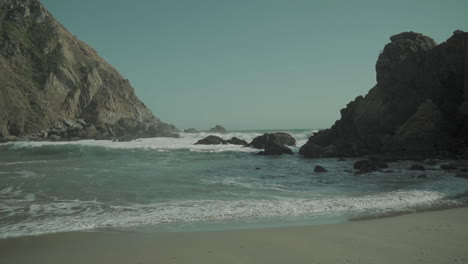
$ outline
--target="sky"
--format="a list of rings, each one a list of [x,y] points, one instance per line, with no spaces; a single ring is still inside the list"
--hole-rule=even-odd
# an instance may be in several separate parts
[[[125,77],[129,79],[139,98],[162,120],[183,129],[189,128],[208,129],[219,123],[228,129],[263,129],[328,128],[340,117],[339,110],[358,95],[365,95],[375,84],[375,63],[379,53],[389,41],[389,36],[405,31],[415,31],[430,36],[438,43],[443,43],[457,28],[468,32],[468,0],[394,0],[390,1],[366,0],[322,0],[144,0],[41,0],[51,13],[73,34],[90,45]]]

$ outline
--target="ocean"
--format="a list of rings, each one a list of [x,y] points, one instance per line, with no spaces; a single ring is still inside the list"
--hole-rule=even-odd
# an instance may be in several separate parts
[[[315,130],[311,129],[293,130],[274,130],[290,133],[299,143],[293,149],[296,155],[268,156],[255,155],[259,150],[233,145],[193,145],[196,141],[210,134],[205,133],[191,134],[181,133],[181,138],[153,138],[124,142],[86,140],[70,142],[17,142],[0,144],[0,238],[34,235],[69,231],[154,232],[202,231],[307,225],[343,222],[354,218],[373,217],[438,207],[450,207],[465,203],[468,190],[466,179],[455,178],[454,174],[437,170],[439,165],[424,165],[428,170],[423,172],[406,170],[414,162],[404,161],[390,163],[387,171],[356,175],[350,171],[356,159],[307,159],[298,154],[299,148]],[[235,131],[228,134],[218,135],[225,139],[235,136],[248,141],[263,133],[273,131],[259,130],[255,131]],[[327,168],[327,173],[314,173],[316,164]],[[428,178],[417,178],[422,174],[426,174]]]

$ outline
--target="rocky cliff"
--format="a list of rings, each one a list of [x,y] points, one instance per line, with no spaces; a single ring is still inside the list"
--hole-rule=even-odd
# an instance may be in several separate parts
[[[177,130],[174,126],[161,122],[137,97],[130,83],[105,61],[90,47],[71,34],[58,22],[52,16],[38,0],[0,0],[0,139],[13,141],[16,137],[36,139],[53,139],[133,137],[169,136]]]
[[[301,148],[300,153],[308,157],[355,156],[381,153],[404,156],[466,155],[468,144],[468,34],[458,30],[445,42],[438,46],[431,38],[418,33],[406,32],[395,35],[390,38],[391,42],[385,46],[376,63],[377,83],[365,97],[359,96],[341,111],[341,118],[329,129],[321,131],[310,137],[308,142]]]

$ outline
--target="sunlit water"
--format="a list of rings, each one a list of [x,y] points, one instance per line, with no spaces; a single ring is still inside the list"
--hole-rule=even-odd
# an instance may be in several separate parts
[[[163,138],[143,139],[131,142],[91,141],[63,142],[21,142],[0,144],[0,237],[7,237],[80,230],[110,230],[179,231],[217,230],[241,228],[317,224],[345,221],[350,218],[369,216],[436,206],[450,206],[460,203],[468,191],[466,180],[438,170],[423,171],[429,178],[419,179],[420,171],[408,171],[411,162],[390,163],[390,173],[378,172],[362,175],[347,172],[356,160],[339,161],[335,159],[306,159],[297,154],[299,148],[292,148],[296,154],[272,157],[255,155],[259,150],[231,145],[202,146],[192,144],[209,134],[181,134],[182,138]],[[265,131],[240,131],[220,136],[226,139],[236,136],[249,141]],[[301,147],[313,130],[289,130]],[[320,174],[312,172],[315,165],[324,166],[329,172]],[[439,167],[425,165],[429,169]]]

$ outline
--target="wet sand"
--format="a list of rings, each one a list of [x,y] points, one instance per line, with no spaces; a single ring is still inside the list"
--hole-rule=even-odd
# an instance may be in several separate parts
[[[76,232],[6,239],[0,240],[0,263],[35,263],[39,264],[66,263],[184,263],[258,263],[363,263],[381,264],[426,263],[468,263],[468,207],[447,210],[409,214],[395,217],[326,225],[264,229],[206,232],[156,233],[119,232],[115,233],[91,232]]]

